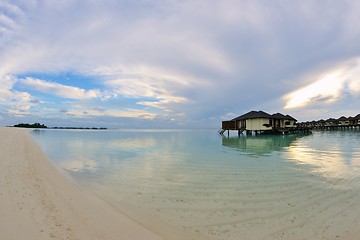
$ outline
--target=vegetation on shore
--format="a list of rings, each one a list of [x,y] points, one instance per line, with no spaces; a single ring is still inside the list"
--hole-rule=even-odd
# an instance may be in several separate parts
[[[49,128],[43,124],[37,123],[31,124],[25,123],[22,123],[15,125],[12,127],[27,128]]]

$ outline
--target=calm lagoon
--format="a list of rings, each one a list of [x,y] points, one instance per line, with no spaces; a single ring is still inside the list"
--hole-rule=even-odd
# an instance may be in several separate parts
[[[194,131],[190,130],[113,130],[95,131],[73,130],[38,130],[31,133],[51,161],[69,175],[79,184],[143,224],[156,230],[156,225],[163,223],[180,231],[188,232],[201,239],[233,240],[238,239],[339,239],[360,230],[360,131],[317,131],[307,135],[271,136],[219,136],[215,130]]]

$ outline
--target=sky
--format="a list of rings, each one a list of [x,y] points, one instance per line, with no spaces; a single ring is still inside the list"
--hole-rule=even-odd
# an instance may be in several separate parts
[[[360,20],[360,2],[351,0],[336,1],[280,0],[86,0],[0,0],[0,126],[11,125],[23,122],[31,123],[39,122],[49,126],[68,126],[126,128],[220,128],[222,120],[228,120],[252,110],[260,110],[270,113],[280,112],[294,117],[299,121],[326,119],[331,117],[352,116],[360,113]]]

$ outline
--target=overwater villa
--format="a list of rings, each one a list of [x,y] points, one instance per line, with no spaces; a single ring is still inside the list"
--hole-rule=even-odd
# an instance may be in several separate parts
[[[333,118],[330,118],[326,120],[320,119],[322,120],[314,121],[303,122],[296,124],[300,127],[308,127],[314,129],[323,129],[327,130],[344,129],[360,129],[360,114],[357,114],[357,115],[353,117],[349,117],[341,116],[341,117],[337,119]]]
[[[222,121],[222,127],[219,131],[220,134],[224,134],[225,131],[227,131],[234,130],[238,131],[238,134],[254,135],[261,134],[276,134],[295,133],[301,131],[308,131],[309,129],[304,127],[300,128],[298,127],[296,119],[289,115],[285,115],[281,113],[269,114],[263,111],[251,111],[247,113],[228,121]]]

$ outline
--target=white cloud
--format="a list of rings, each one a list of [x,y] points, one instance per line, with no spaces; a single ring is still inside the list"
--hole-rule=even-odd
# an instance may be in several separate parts
[[[3,2],[0,2],[0,26],[7,30],[8,34],[9,33],[15,30],[19,27],[18,20],[20,18],[24,15],[23,11],[16,5],[5,1],[1,1]]]
[[[99,111],[96,109],[89,109],[85,108],[79,109],[71,109],[66,111],[66,115],[72,116],[75,117],[101,117],[106,116],[110,117],[131,118],[152,119],[154,119],[157,115],[153,113],[145,111],[135,109],[115,110],[111,109],[103,111]]]
[[[16,91],[12,89],[17,80],[15,77],[7,75],[0,75],[0,106],[1,104],[4,111],[12,115],[26,115],[30,114],[29,109],[30,111],[31,106],[34,106],[38,104],[32,97],[29,93]]]
[[[336,102],[345,95],[349,93],[353,95],[360,95],[360,58],[356,58],[345,62],[320,74],[320,75],[313,80],[310,80],[312,83],[293,92],[285,96],[284,98],[286,102],[285,108],[293,108],[304,107],[310,105],[328,104]],[[309,82],[309,79],[304,81]]]
[[[9,17],[5,15],[0,13],[0,25],[3,30],[4,28],[4,31],[12,29],[16,27],[17,27],[17,25],[15,21]]]
[[[182,74],[147,66],[140,66],[138,67],[105,67],[94,69],[92,73],[102,77],[104,79],[103,84],[107,87],[109,92],[112,92],[118,95],[133,98],[150,98],[155,100],[147,101],[138,101],[137,104],[155,107],[168,111],[168,106],[172,104],[180,104],[190,102],[185,96],[181,96],[181,91],[186,92],[187,89],[201,86],[205,88],[209,85],[204,81],[188,76]]]
[[[64,85],[57,83],[44,81],[39,79],[35,79],[29,77],[24,79],[20,79],[19,82],[22,86],[34,91],[42,92],[43,93],[50,94],[64,98],[75,99],[86,99],[97,98],[101,96],[100,90],[95,89],[91,90],[85,90],[80,88],[69,86]]]
[[[4,12],[8,12],[8,14],[12,14],[19,15],[23,14],[23,12],[18,6],[7,1],[3,1],[1,2],[0,3],[0,10],[1,8]]]
[[[147,106],[161,109],[165,111],[171,111],[168,109],[163,105],[168,104],[169,104],[169,101],[164,100],[160,100],[158,101],[141,101],[137,102],[137,104],[145,106]]]

